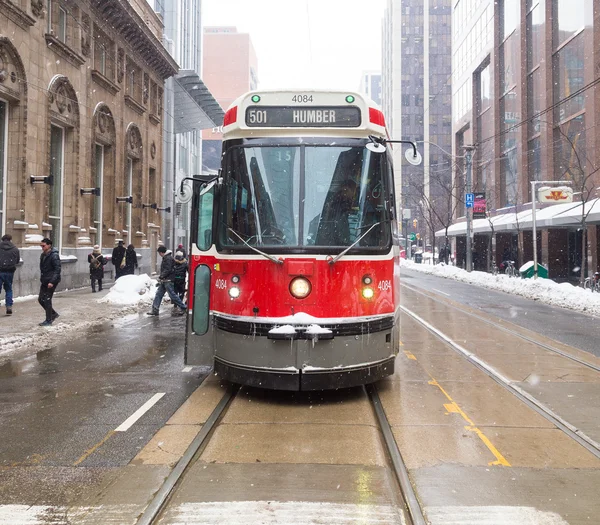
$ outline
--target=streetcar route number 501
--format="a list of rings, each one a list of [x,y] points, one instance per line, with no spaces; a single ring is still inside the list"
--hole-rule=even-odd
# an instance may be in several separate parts
[[[251,109],[248,113],[248,122],[252,124],[267,124],[267,113],[265,110]]]

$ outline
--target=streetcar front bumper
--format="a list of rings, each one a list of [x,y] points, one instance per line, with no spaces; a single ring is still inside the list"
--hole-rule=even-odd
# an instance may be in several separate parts
[[[226,361],[215,356],[214,367],[215,373],[223,379],[234,383],[266,389],[294,391],[310,391],[346,388],[372,383],[393,374],[395,365],[395,356],[391,356],[382,361],[359,366],[330,369],[270,369],[250,367]]]

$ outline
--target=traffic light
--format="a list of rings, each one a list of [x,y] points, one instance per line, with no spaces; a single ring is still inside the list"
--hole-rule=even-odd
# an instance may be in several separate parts
[[[417,223],[418,225],[417,219],[413,219],[413,227],[416,228],[417,228]]]

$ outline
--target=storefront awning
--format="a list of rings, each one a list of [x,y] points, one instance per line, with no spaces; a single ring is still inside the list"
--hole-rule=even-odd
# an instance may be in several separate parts
[[[495,233],[531,230],[533,226],[532,209],[522,211],[516,214],[512,212],[494,216],[488,219],[477,219],[472,222],[472,230],[474,234],[491,234],[492,226]],[[536,229],[546,229],[556,227],[577,227],[581,224],[582,206],[581,202],[557,204],[536,210]],[[589,224],[600,223],[600,199],[593,199],[585,204],[586,222]],[[451,225],[448,229],[448,236],[452,237],[466,235],[466,221],[461,218],[460,222]],[[445,230],[443,229],[435,232],[435,237],[445,237]]]
[[[196,130],[209,129],[223,125],[224,111],[195,71],[187,70],[181,70],[175,77],[174,108],[174,133],[182,133]]]

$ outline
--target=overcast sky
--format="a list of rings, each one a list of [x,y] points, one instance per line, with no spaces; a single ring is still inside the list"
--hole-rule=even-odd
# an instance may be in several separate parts
[[[239,32],[250,34],[258,59],[259,88],[308,87],[355,90],[359,87],[362,70],[381,70],[381,23],[386,0],[202,0],[203,22],[205,26],[223,25],[236,26]]]

